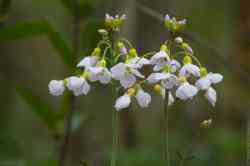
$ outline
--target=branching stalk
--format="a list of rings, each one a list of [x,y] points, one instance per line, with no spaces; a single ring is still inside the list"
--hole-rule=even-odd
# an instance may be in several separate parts
[[[163,134],[164,134],[163,139],[164,137],[163,144],[163,159],[165,162],[166,160],[167,166],[170,166],[170,162],[169,147],[169,127],[168,123],[169,119],[168,110],[168,98],[169,94],[168,90],[165,90],[165,94],[164,107],[163,114],[164,119],[163,121],[164,125],[164,129]]]

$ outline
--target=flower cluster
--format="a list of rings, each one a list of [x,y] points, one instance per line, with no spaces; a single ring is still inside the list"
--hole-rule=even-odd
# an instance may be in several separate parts
[[[121,24],[125,21],[126,17],[125,15],[112,17],[114,16],[106,15],[105,23],[108,28],[97,30],[103,36],[102,40],[98,43],[96,48],[92,51],[91,55],[84,57],[77,65],[77,67],[82,69],[83,71],[81,75],[69,77],[63,80],[52,80],[49,84],[49,90],[51,94],[57,96],[62,95],[66,88],[76,96],[83,95],[87,95],[91,89],[89,82],[98,82],[105,85],[110,84],[116,88],[120,89],[119,94],[121,95],[116,100],[114,106],[117,111],[127,108],[131,105],[131,100],[136,100],[139,106],[143,108],[148,107],[151,101],[151,95],[145,91],[145,85],[151,85],[155,91],[162,95],[163,98],[168,97],[169,105],[173,104],[176,98],[183,100],[189,100],[195,97],[200,92],[204,91],[205,97],[214,107],[217,99],[217,95],[213,86],[222,81],[223,77],[221,74],[209,72],[207,70],[199,61],[197,57],[195,57],[193,49],[182,38],[177,35],[177,32],[184,28],[186,20],[179,21],[166,15],[165,20],[165,24],[172,35],[171,39],[164,42],[158,52],[151,52],[140,56],[137,51],[127,39],[119,39],[115,41],[112,40],[112,35],[114,31],[118,31]],[[143,73],[143,67],[148,66],[151,71],[148,75]]]

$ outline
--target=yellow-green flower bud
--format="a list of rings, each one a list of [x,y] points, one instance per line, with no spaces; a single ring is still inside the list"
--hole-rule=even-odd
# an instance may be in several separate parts
[[[155,85],[154,86],[154,91],[160,94],[161,94],[162,89],[161,85],[157,84]]]
[[[125,46],[122,42],[118,42],[117,46],[118,46],[119,49],[126,47]]]
[[[86,71],[82,74],[81,78],[82,77],[87,79],[91,77],[91,73]]]
[[[168,52],[166,51],[168,51],[168,47],[164,44],[163,44],[160,49],[162,51]]]
[[[192,60],[190,56],[185,56],[183,59],[183,63],[186,64],[191,64],[192,62]]]
[[[127,91],[128,96],[132,97],[133,96],[135,95],[136,90],[133,88],[129,88]]]
[[[94,56],[99,56],[101,53],[101,48],[97,47],[93,50],[93,51],[91,55]]]
[[[129,50],[129,53],[130,57],[136,57],[138,55],[136,49],[133,48]]]
[[[200,69],[200,73],[201,77],[205,77],[208,73],[206,68],[205,67],[201,67]]]
[[[105,59],[103,59],[98,62],[98,66],[102,67],[106,67],[106,63],[107,63]]]
[[[201,123],[200,127],[201,125],[201,128],[209,128],[210,127],[212,123],[212,119],[208,119],[210,120],[205,120]]]

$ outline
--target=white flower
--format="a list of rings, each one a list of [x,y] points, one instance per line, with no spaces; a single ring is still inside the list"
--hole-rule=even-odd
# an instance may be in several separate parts
[[[87,82],[83,77],[79,77],[71,76],[73,77],[69,77],[67,80],[67,84],[66,85],[69,90],[73,91],[74,95],[77,96],[84,94],[84,95],[88,94],[89,90],[90,90],[90,86]]]
[[[77,64],[77,67],[83,67],[87,68],[93,66],[95,66],[97,64],[99,57],[95,56],[88,56],[84,58]]]
[[[197,66],[193,64],[189,63],[187,64],[186,64],[180,69],[179,74],[181,76],[187,77],[191,74],[196,77],[199,77],[200,75],[200,68]]]
[[[214,107],[217,100],[217,94],[215,90],[211,87],[206,91],[205,96],[212,105]]]
[[[147,93],[141,89],[139,89],[136,94],[135,98],[136,98],[139,105],[143,108],[148,107],[151,101],[151,97],[149,93]]]
[[[50,94],[52,94],[54,96],[58,96],[62,95],[65,89],[64,82],[65,81],[59,80],[60,81],[56,80],[52,80],[51,82],[50,80],[49,86],[48,84]]]
[[[160,50],[162,51],[157,52],[156,54],[151,57],[150,62],[152,65],[156,65],[163,62],[168,61],[170,61],[169,55],[164,51]]]
[[[121,110],[129,107],[131,103],[131,98],[134,97],[137,101],[140,107],[144,108],[148,107],[151,101],[151,97],[149,93],[147,93],[142,89],[141,88],[136,91],[132,88],[131,88],[122,96],[121,96],[116,100],[115,107],[116,110],[119,111]]]
[[[150,63],[151,62],[147,59],[143,57],[139,57],[137,56],[128,60],[128,65],[132,67],[132,68],[136,68],[139,69],[143,67],[145,65],[149,65]]]
[[[176,97],[180,98],[182,100],[192,99],[198,92],[198,89],[194,86],[188,83],[189,82],[185,82],[181,84],[178,88],[176,92]]]
[[[133,68],[128,64],[120,63],[119,63],[111,68],[112,77],[117,80],[119,80],[122,86],[126,89],[132,86],[133,86],[137,79],[137,77],[144,78],[144,77],[137,69]]]
[[[208,78],[207,76],[205,77],[203,77],[196,81],[195,86],[200,90],[206,90],[211,86],[211,82]]]
[[[116,110],[119,111],[123,109],[128,108],[131,102],[131,100],[130,96],[126,93],[125,94],[117,99],[114,107],[115,107]]]
[[[221,74],[215,73],[210,73],[205,76],[199,79],[196,83],[196,87],[201,90],[206,90],[205,96],[212,105],[213,106],[215,106],[216,101],[217,97],[216,92],[211,86],[212,84],[216,84],[222,81],[223,77]]]
[[[108,84],[111,80],[111,74],[109,70],[107,68],[103,67],[89,67],[88,70],[90,73],[90,75],[89,80],[94,82],[95,81],[99,81],[103,84]]]
[[[208,75],[207,76],[210,81],[214,84],[216,84],[222,81],[223,80],[223,76],[221,74],[217,73],[208,73]]]
[[[160,81],[161,81],[162,86],[166,89],[172,89],[177,83],[177,78],[174,74],[168,73],[152,73],[152,75],[151,73],[147,79],[148,82],[152,84],[154,84]]]

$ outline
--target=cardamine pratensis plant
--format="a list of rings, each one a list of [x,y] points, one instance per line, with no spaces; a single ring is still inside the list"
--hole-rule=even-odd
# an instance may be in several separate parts
[[[83,70],[82,74],[68,77],[63,80],[52,80],[49,84],[49,91],[52,95],[57,96],[62,95],[66,89],[72,92],[76,96],[83,95],[87,95],[91,89],[90,82],[99,82],[102,84],[111,84],[116,90],[117,96],[122,92],[124,93],[117,98],[114,104],[114,108],[118,111],[128,108],[131,104],[131,100],[136,100],[139,106],[143,108],[148,107],[151,101],[151,96],[144,88],[146,84],[151,85],[155,91],[159,93],[167,102],[166,107],[173,104],[176,98],[180,99],[184,101],[193,99],[199,92],[205,92],[205,98],[210,102],[212,106],[215,106],[217,99],[217,95],[213,86],[222,81],[223,77],[221,74],[210,72],[200,62],[194,54],[193,50],[189,44],[177,34],[184,29],[186,24],[186,20],[177,20],[166,15],[165,18],[165,26],[169,31],[171,35],[170,39],[165,41],[160,47],[159,52],[150,52],[140,56],[137,52],[136,48],[125,38],[114,40],[114,33],[119,31],[120,27],[126,20],[126,15],[121,15],[112,16],[106,14],[105,22],[106,28],[98,30],[102,38],[90,55],[85,57],[76,65]],[[152,66],[150,74],[146,75],[142,72],[143,66]],[[207,120],[202,123],[201,126],[208,126],[213,121]],[[119,88],[119,94],[117,90]]]

